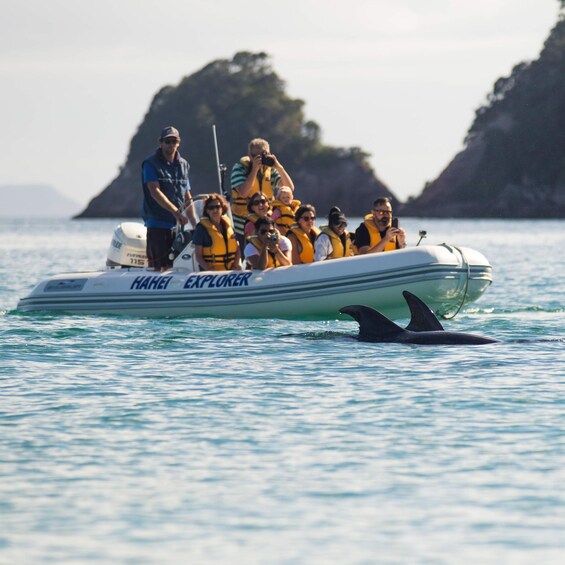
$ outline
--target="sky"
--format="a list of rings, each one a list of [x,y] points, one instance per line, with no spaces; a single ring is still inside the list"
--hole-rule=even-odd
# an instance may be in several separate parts
[[[125,160],[131,138],[143,120],[154,94],[165,85],[173,85],[215,59],[228,59],[241,50],[270,53],[274,70],[286,83],[288,95],[305,100],[305,117],[320,124],[324,144],[359,147],[370,153],[375,173],[401,200],[420,193],[426,181],[434,180],[461,148],[476,109],[482,105],[497,78],[508,75],[517,62],[536,59],[559,14],[558,0],[266,0],[256,3],[227,0],[88,0],[0,0],[3,28],[0,38],[0,184],[48,184],[83,205],[102,191],[115,176]],[[184,155],[190,160],[190,132],[183,132]],[[241,139],[243,153],[249,140]]]

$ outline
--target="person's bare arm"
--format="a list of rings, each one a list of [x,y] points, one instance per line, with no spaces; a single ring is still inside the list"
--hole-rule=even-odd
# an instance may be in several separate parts
[[[194,203],[190,190],[185,193],[185,210],[186,216],[189,220],[193,228],[195,228],[197,224],[197,221],[195,216]]]
[[[166,196],[161,190],[158,182],[154,181],[147,182],[147,185],[150,193],[153,199],[163,208],[168,211],[174,216],[177,221],[183,225],[187,223],[187,219],[178,209]]]
[[[277,261],[283,266],[289,266],[293,264],[291,256],[291,251],[289,250],[285,252],[281,249],[278,243],[272,245],[271,251],[274,255]]]
[[[233,270],[242,270],[241,255],[241,250],[239,246],[238,244],[233,266]]]
[[[267,261],[266,256],[266,247],[260,253],[248,256],[246,258],[247,263],[251,265],[252,269],[256,270],[261,269],[261,270],[266,268]],[[264,262],[262,267],[261,259],[264,254]]]
[[[257,176],[257,174],[261,167],[261,155],[257,155],[251,162],[251,170],[245,181],[240,185],[235,188],[239,194],[243,198],[247,198],[249,195],[252,189],[254,181]]]
[[[292,242],[292,250],[290,255],[291,259],[291,264],[297,265],[302,263],[300,256],[300,252],[301,248],[300,244],[297,238],[293,233],[288,233],[287,238]]]
[[[397,228],[389,227],[384,237],[378,243],[371,247],[369,246],[364,246],[359,249],[360,254],[383,252],[388,242],[390,242],[396,236],[398,236],[402,228]]]

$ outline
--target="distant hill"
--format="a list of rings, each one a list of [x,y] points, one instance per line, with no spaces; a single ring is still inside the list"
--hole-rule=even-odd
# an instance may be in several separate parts
[[[0,185],[0,217],[6,218],[29,217],[69,218],[76,214],[81,208],[80,204],[62,195],[54,187],[47,185],[35,185],[19,184],[17,185]]]
[[[316,205],[319,216],[325,216],[332,205],[339,205],[347,214],[360,215],[367,211],[376,196],[395,196],[376,176],[367,159],[368,154],[358,148],[329,147],[322,143],[320,127],[314,122],[304,120],[302,99],[293,99],[286,94],[284,83],[272,69],[267,53],[240,52],[230,60],[217,60],[182,80],[178,86],[165,86],[156,94],[144,119],[131,141],[129,154],[117,177],[96,197],[91,201],[79,217],[139,217],[141,209],[141,164],[144,158],[155,150],[159,133],[164,126],[173,125],[179,129],[182,137],[181,153],[191,163],[190,181],[195,193],[218,191],[218,180],[212,129],[213,123],[217,126],[221,161],[228,166],[225,185],[228,189],[230,169],[247,151],[247,143],[257,136],[270,141],[272,150],[290,173],[296,186],[296,199]]]
[[[408,201],[400,210],[403,215],[448,217],[565,218],[565,20],[563,16],[551,32],[538,59],[530,63],[521,63],[514,67],[511,76],[497,80],[485,106],[479,109],[466,137],[464,150],[457,155],[435,181],[427,184],[421,195]]]

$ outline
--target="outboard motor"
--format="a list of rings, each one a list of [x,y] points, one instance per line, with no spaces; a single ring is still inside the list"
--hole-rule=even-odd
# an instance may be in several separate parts
[[[135,267],[142,268],[147,266],[146,243],[147,234],[145,225],[135,222],[123,222],[116,227],[112,239],[107,255],[106,265],[113,268],[124,267]]]

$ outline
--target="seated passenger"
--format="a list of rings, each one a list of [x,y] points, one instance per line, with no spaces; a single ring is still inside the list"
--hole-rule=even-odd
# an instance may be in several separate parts
[[[239,246],[229,218],[225,215],[229,208],[227,203],[223,197],[215,192],[205,198],[202,216],[195,229],[193,240],[195,247],[195,256],[201,270],[241,270],[241,256]]]
[[[248,212],[244,228],[244,232],[247,242],[253,234],[255,229],[254,224],[261,217],[270,217],[272,213],[270,203],[266,197],[261,193],[256,193],[251,197],[249,199],[247,205]]]
[[[364,254],[395,250],[406,247],[406,234],[403,228],[392,227],[392,206],[389,197],[382,197],[377,199],[373,202],[372,213],[365,216],[364,222],[358,227],[355,233],[355,246],[360,254]]]
[[[292,248],[290,241],[276,230],[274,222],[271,218],[266,217],[264,218],[259,218],[255,224],[255,234],[251,238],[244,250],[244,256],[250,268],[263,270],[263,269],[282,266],[288,266],[292,264],[291,256]]]
[[[315,209],[312,205],[306,204],[299,207],[295,215],[295,223],[286,234],[292,244],[292,263],[297,264],[314,262],[314,242],[319,233],[314,224],[316,219],[316,213]]]
[[[328,216],[328,226],[321,226],[321,231],[314,243],[315,255],[315,261],[320,261],[351,256],[353,255],[350,235],[347,231],[347,221],[345,216],[338,207],[332,207]]]
[[[287,186],[283,186],[279,188],[277,195],[277,199],[271,203],[273,211],[272,217],[275,222],[277,229],[282,233],[286,233],[294,223],[294,216],[301,202],[293,199],[293,190]]]

